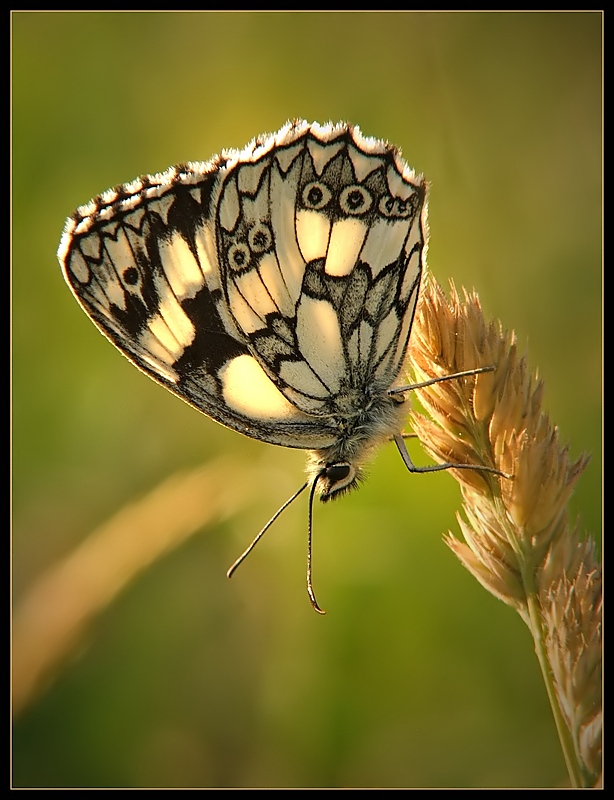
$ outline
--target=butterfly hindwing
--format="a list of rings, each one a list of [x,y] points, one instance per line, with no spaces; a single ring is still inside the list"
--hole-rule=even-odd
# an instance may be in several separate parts
[[[421,218],[425,187],[418,181],[411,183],[403,176],[391,148],[372,153],[357,149],[356,133],[345,128],[327,130],[324,142],[313,127],[287,145],[276,147],[257,163],[240,164],[227,179],[221,193],[216,222],[218,252],[230,313],[266,372],[293,405],[312,416],[328,416],[334,409],[337,396],[374,378],[385,384],[395,380],[404,356],[420,280],[424,242]]]

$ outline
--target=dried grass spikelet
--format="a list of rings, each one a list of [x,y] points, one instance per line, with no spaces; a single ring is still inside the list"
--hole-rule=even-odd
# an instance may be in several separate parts
[[[596,565],[593,542],[588,540],[579,544],[578,551],[581,555],[576,572],[564,572],[540,592],[540,604],[545,631],[545,642],[548,662],[552,670],[557,699],[572,737],[577,757],[589,775],[599,775],[601,768],[601,741],[602,719],[601,696],[601,608],[602,602],[601,571]]]
[[[448,533],[445,540],[461,562],[488,591],[517,610],[531,630],[573,786],[594,786],[601,769],[601,573],[592,540],[582,540],[577,529],[569,529],[567,500],[589,459],[583,455],[572,462],[567,447],[560,444],[558,432],[542,409],[543,382],[529,372],[525,358],[518,355],[515,336],[493,322],[485,322],[477,294],[464,292],[462,300],[452,284],[450,301],[432,277],[425,282],[412,333],[409,365],[416,382],[492,365],[494,370],[476,376],[439,382],[415,391],[426,414],[412,413],[412,426],[428,453],[437,461],[491,466],[512,477],[504,478],[488,472],[469,470],[450,470],[460,485],[463,498],[463,516],[457,516],[464,542]]]

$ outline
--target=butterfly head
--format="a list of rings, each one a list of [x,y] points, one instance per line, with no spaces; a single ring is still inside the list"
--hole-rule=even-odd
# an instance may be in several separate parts
[[[317,472],[314,480],[317,484],[317,490],[320,495],[320,500],[324,502],[339,496],[356,487],[359,481],[359,474],[356,468],[350,463],[346,461],[336,463],[326,464]]]

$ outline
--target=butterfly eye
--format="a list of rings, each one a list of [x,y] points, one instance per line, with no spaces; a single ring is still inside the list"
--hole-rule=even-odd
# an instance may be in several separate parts
[[[351,469],[349,464],[337,464],[331,466],[326,469],[326,477],[334,484],[335,484],[346,479],[350,473]]]
[[[234,271],[241,271],[246,269],[249,265],[251,254],[247,245],[240,243],[235,243],[230,246],[227,253],[229,265]]]
[[[248,243],[250,248],[253,253],[260,254],[266,252],[272,248],[272,235],[268,226],[262,223],[258,223],[249,231],[248,238]]]
[[[304,188],[302,194],[302,201],[304,206],[309,209],[315,210],[319,210],[325,207],[331,200],[332,194],[328,187],[323,182],[310,182]]]
[[[371,194],[362,186],[354,185],[345,188],[341,193],[339,199],[339,203],[342,210],[346,214],[355,216],[365,214],[371,208],[373,201]]]
[[[334,497],[355,486],[357,478],[356,468],[348,462],[342,462],[334,464],[328,465],[320,472],[318,480],[322,503]]]

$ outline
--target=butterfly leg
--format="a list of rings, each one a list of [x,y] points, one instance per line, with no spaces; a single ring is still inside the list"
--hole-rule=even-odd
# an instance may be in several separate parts
[[[406,447],[403,434],[395,434],[393,437],[403,461],[410,472],[417,473],[434,472],[449,469],[469,469],[483,471],[509,478],[510,476],[494,468],[484,465],[463,464],[455,463],[446,463],[424,466],[416,466],[413,462]]]
[[[481,374],[487,372],[491,372],[495,370],[496,366],[490,366],[472,369],[434,378],[421,382],[391,389],[387,392],[391,396],[400,395],[412,390],[423,388],[437,383],[449,380]]]

